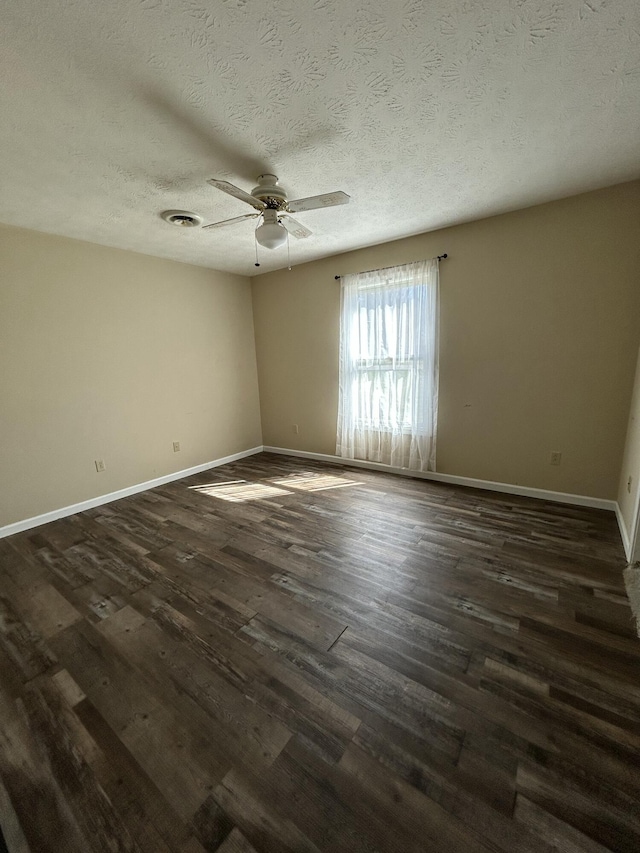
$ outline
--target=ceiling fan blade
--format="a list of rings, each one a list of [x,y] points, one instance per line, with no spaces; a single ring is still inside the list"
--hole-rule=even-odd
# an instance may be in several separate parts
[[[248,203],[258,210],[263,210],[266,206],[263,202],[241,189],[226,181],[213,178],[206,180],[209,184],[226,193],[232,196]]]
[[[299,199],[293,200],[288,203],[288,210],[292,212],[298,212],[339,205],[345,204],[350,201],[350,196],[340,190],[335,192]]]
[[[284,215],[280,218],[280,222],[291,235],[297,238],[305,238],[311,235],[312,232],[292,217]]]
[[[203,226],[203,230],[206,229],[211,229],[221,227],[248,219],[260,217],[260,213],[253,213],[251,214],[247,214],[230,219],[210,224]]]

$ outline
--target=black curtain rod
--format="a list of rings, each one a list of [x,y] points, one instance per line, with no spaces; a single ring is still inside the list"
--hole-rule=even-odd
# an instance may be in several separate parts
[[[360,272],[355,274],[363,274],[372,272],[376,272],[394,268],[399,265],[393,265],[388,267],[375,269]],[[448,257],[447,253],[436,256],[436,260],[440,261]],[[335,280],[338,280],[343,276],[335,275]]]

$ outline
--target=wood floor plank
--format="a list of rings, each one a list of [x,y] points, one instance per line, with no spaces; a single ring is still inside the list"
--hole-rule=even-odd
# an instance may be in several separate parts
[[[74,679],[141,766],[155,781],[183,819],[189,820],[206,797],[210,789],[228,769],[227,758],[222,748],[211,743],[207,729],[200,725],[192,725],[171,703],[165,703],[140,673],[136,670],[89,624],[78,629],[74,627],[56,637],[55,643]]]
[[[586,836],[564,821],[557,818],[520,794],[517,794],[514,814],[515,820],[529,826],[543,838],[545,837],[551,841],[556,849],[565,853],[611,853],[610,848],[606,848]]]
[[[38,853],[124,851],[143,853],[435,853],[625,853],[640,850],[640,640],[635,636],[622,576],[625,560],[614,516],[608,512],[263,453],[0,540],[0,823],[12,814],[11,843]]]
[[[140,853],[140,849],[102,789],[90,764],[85,758],[85,750],[93,751],[91,746],[80,746],[78,731],[72,727],[55,690],[50,688],[50,682],[44,677],[29,686],[24,695],[24,704],[29,725],[56,775],[63,793],[85,838],[89,839],[94,850],[108,849],[116,853]]]
[[[596,842],[618,853],[633,853],[640,848],[640,831],[638,825],[638,803],[636,799],[629,812],[601,804],[597,798],[568,785],[566,781],[544,772],[533,766],[522,764],[518,769],[517,785],[519,792],[545,810]]]
[[[75,607],[50,584],[45,584],[32,591],[28,609],[30,621],[35,625],[41,635],[46,639],[80,620],[82,617]]]
[[[203,849],[193,834],[189,824],[182,819],[154,781],[144,770],[114,731],[88,699],[84,699],[75,709],[76,714],[108,760],[112,773],[102,784],[108,797],[121,814],[141,847],[150,851],[161,850],[163,844],[170,850],[190,849],[194,853],[202,853]]]
[[[218,853],[257,853],[255,849],[246,839],[238,829],[234,828],[230,834],[218,848]]]
[[[340,767],[357,780],[369,790],[374,798],[378,807],[395,815],[400,821],[407,832],[416,839],[417,844],[425,844],[444,850],[486,851],[490,849],[479,837],[470,832],[464,823],[430,799],[426,797],[414,787],[392,774],[385,772],[381,765],[356,746],[351,746],[341,760]]]
[[[139,672],[150,672],[148,678],[154,680],[165,698],[169,700],[183,719],[187,719],[203,731],[212,726],[216,726],[221,759],[231,764],[234,756],[240,761],[252,765],[269,763],[275,759],[291,736],[291,732],[252,702],[233,686],[221,678],[216,678],[214,672],[202,662],[193,650],[173,640],[132,607],[127,607],[100,623],[98,629]],[[156,649],[164,662],[161,672],[149,670]]]
[[[18,818],[12,805],[9,793],[0,778],[0,850],[3,853],[31,853],[30,849],[25,837]]]
[[[57,659],[49,644],[24,613],[24,600],[22,595],[16,595],[11,599],[0,594],[0,647],[20,672],[22,677],[26,681],[49,670],[56,663]],[[7,578],[3,580],[3,587],[6,592],[11,592],[11,587]]]
[[[277,807],[279,796],[276,788],[263,784],[253,776],[247,776],[236,770],[231,770],[214,791],[212,797],[215,803],[233,819],[247,839],[265,853],[321,853],[318,849],[290,818],[284,816]]]
[[[65,797],[55,770],[50,764],[28,723],[22,700],[13,701],[0,686],[0,774],[27,842],[33,852],[54,853],[63,849],[72,853],[86,853],[95,849],[83,833]]]

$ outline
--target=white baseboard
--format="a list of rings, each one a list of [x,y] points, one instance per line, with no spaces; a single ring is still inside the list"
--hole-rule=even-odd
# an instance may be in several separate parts
[[[72,505],[58,509],[30,518],[10,524],[0,528],[0,538],[6,537],[95,507],[180,479],[262,452],[264,447],[259,446],[199,465],[131,486]]]
[[[636,624],[636,630],[640,638],[640,568],[636,566],[630,566],[625,569],[623,573],[627,595]]]
[[[346,459],[338,456],[269,446],[258,446],[253,448],[135,485],[72,505],[4,526],[0,528],[0,538],[12,535],[125,497],[232,462],[264,451],[280,455],[312,459],[352,467],[358,467],[474,488],[524,496],[581,506],[603,509],[615,512],[618,522],[627,559],[631,560],[629,536],[617,502],[598,498],[540,489],[433,472],[416,472],[368,461]]]
[[[334,455],[316,453],[269,446],[264,446],[263,451],[281,455],[313,459],[351,467],[359,467],[391,473],[480,489],[512,494],[580,506],[597,508],[615,512],[618,505],[615,501],[567,493],[477,479],[433,472],[418,472],[369,461],[348,459]]]
[[[626,557],[628,562],[632,562],[632,546],[631,541],[623,515],[617,502],[616,503],[615,512],[622,541]]]

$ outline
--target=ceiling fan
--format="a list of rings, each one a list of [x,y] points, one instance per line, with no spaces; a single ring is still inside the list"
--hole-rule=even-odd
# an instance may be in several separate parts
[[[265,248],[274,249],[284,244],[287,238],[287,232],[297,238],[307,238],[312,232],[288,214],[345,204],[351,199],[346,193],[340,191],[289,201],[285,190],[278,185],[278,178],[271,174],[263,174],[257,178],[258,184],[249,193],[228,182],[214,178],[208,180],[209,184],[226,193],[248,203],[258,211],[204,226],[209,229],[221,227],[248,219],[257,218],[262,219],[255,232],[257,242]]]

